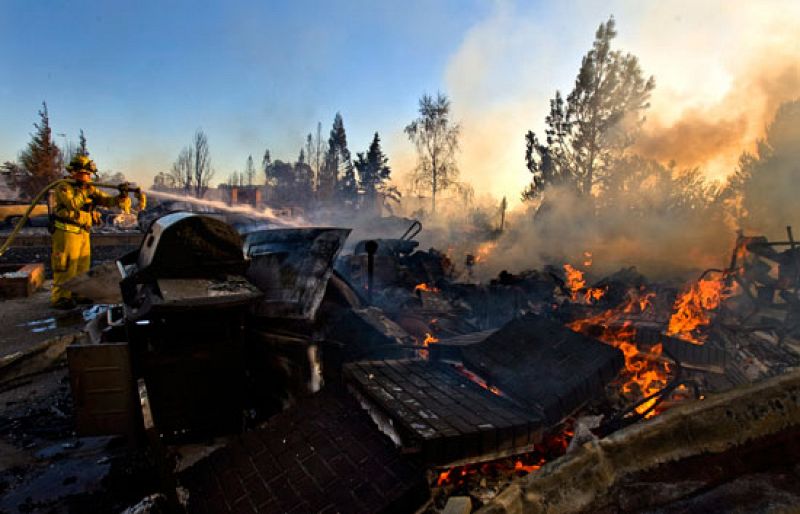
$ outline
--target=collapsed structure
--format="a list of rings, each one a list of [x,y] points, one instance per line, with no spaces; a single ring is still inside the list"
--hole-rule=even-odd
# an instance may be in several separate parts
[[[700,412],[709,395],[772,377],[791,376],[800,361],[797,288],[800,250],[792,240],[776,243],[740,236],[728,268],[708,271],[686,291],[649,282],[630,268],[591,285],[573,266],[513,274],[504,272],[488,285],[455,282],[451,257],[435,250],[419,251],[414,237],[422,227],[416,222],[400,238],[359,241],[350,255],[341,255],[349,229],[234,227],[218,219],[182,211],[154,220],[138,249],[95,273],[82,287],[113,305],[87,325],[88,339],[67,348],[76,424],[80,435],[123,434],[166,455],[181,455],[187,444],[223,436],[210,455],[162,463],[167,469],[159,487],[173,508],[197,512],[409,512],[442,508],[450,496],[465,496],[492,512],[535,508],[555,512],[593,511],[601,500],[622,510],[610,491],[619,484],[611,480],[589,500],[559,506],[548,494],[570,496],[564,489],[540,489],[550,473],[559,474],[592,445],[610,449],[609,434],[618,442],[663,425],[637,424],[683,403]],[[753,433],[774,447],[800,428],[797,398],[784,395],[778,429]],[[691,455],[713,453],[745,443],[719,435],[715,443]],[[637,472],[663,464],[663,455],[644,453]],[[539,482],[505,488],[519,476],[538,470]],[[661,502],[684,501],[699,489],[686,488]]]

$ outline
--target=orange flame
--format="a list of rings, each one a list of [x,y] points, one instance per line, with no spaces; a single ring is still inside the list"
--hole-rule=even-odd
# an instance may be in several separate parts
[[[468,370],[464,366],[459,364],[455,364],[454,367],[455,369],[467,378],[481,387],[489,391],[498,396],[505,396],[496,386],[490,385],[483,379],[477,375]]]
[[[439,339],[429,333],[426,333],[426,336],[423,342],[423,345],[427,347],[428,346],[433,343],[439,342]]]
[[[568,264],[564,264],[564,268],[567,280],[567,286],[570,290],[571,298],[573,302],[583,301],[583,303],[590,304],[597,302],[605,295],[607,288],[590,288],[586,289],[586,281],[584,278],[584,272]],[[589,260],[589,265],[592,263]]]
[[[485,262],[488,258],[490,254],[495,248],[497,246],[497,242],[493,241],[488,241],[479,245],[477,249],[474,254],[475,259],[475,263]]]
[[[421,345],[425,348],[429,347],[432,344],[439,342],[439,339],[434,336],[430,333],[426,333],[425,336],[426,336]],[[426,349],[421,349],[418,351],[420,358],[427,360],[429,357],[429,351]]]
[[[515,476],[521,476],[538,470],[547,462],[561,456],[565,453],[570,441],[574,434],[571,429],[566,428],[559,433],[546,435],[541,444],[537,444],[533,451],[511,458],[506,458],[488,462],[458,466],[439,473],[436,483],[437,487],[453,485],[460,486],[472,479],[478,480],[480,477],[504,475],[508,477]]]
[[[652,308],[652,300],[656,294],[651,292],[643,294],[632,290],[629,294],[628,301],[621,307],[608,310],[598,315],[574,321],[568,325],[572,330],[596,337],[600,340],[621,350],[625,359],[625,369],[621,375],[622,385],[621,389],[623,394],[637,400],[659,391],[667,384],[670,370],[669,363],[661,359],[662,347],[660,343],[647,350],[640,350],[636,342],[636,328],[624,318],[632,314],[640,314]],[[644,413],[653,405],[655,399],[636,407],[637,412]],[[653,416],[659,412],[655,409],[646,414],[648,418]],[[598,328],[600,333],[595,333]]]
[[[427,283],[420,283],[415,286],[414,291],[415,293],[419,291],[421,291],[433,293],[439,293],[440,291],[441,290],[432,285],[428,285]]]
[[[571,293],[572,300],[577,302],[580,290],[584,289],[586,285],[583,272],[575,268],[569,264],[564,264],[564,268],[566,275],[567,285]]]
[[[680,295],[676,300],[673,306],[673,313],[669,321],[667,334],[676,336],[682,339],[697,345],[703,345],[707,336],[698,332],[711,323],[711,311],[718,308],[722,300],[727,296],[724,286],[722,277],[715,279],[702,279],[691,285],[689,289]]]

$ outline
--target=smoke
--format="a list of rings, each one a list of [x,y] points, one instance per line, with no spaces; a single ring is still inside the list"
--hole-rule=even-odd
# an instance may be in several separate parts
[[[588,1],[576,5],[527,7],[510,2],[496,2],[494,13],[472,29],[450,61],[445,74],[445,91],[453,101],[454,117],[462,126],[460,165],[462,180],[498,199],[506,195],[515,211],[482,271],[488,277],[504,268],[512,272],[560,262],[580,263],[584,252],[592,252],[595,271],[611,271],[631,264],[652,275],[679,275],[725,265],[735,238],[735,226],[726,224],[720,204],[682,209],[660,205],[656,194],[642,190],[635,192],[654,203],[652,209],[624,208],[639,205],[634,193],[617,208],[603,210],[601,218],[585,211],[586,201],[566,191],[550,191],[547,212],[534,219],[532,206],[521,204],[518,195],[531,178],[524,165],[524,134],[528,129],[542,134],[549,101],[557,90],[570,91],[583,54],[590,48],[596,27],[613,12],[619,33],[612,46],[637,56],[645,74],[657,78],[648,117],[634,152],[664,164],[675,162],[675,171],[697,167],[708,182],[723,181],[735,171],[741,152],[753,152],[780,104],[800,96],[800,47],[795,40],[800,21],[800,3],[785,1],[751,3],[670,1],[651,3],[618,1],[600,6]],[[787,222],[772,220],[782,228]]]
[[[800,203],[798,199],[798,183],[800,183],[800,99],[782,105],[779,109],[774,121],[769,125],[765,139],[760,144],[752,160],[746,159],[742,167],[749,179],[744,185],[742,195],[743,218],[739,221],[749,233],[764,234],[774,240],[786,240],[785,226],[793,225],[796,232],[800,229]]]
[[[671,108],[661,101],[653,113],[634,149],[637,153],[665,162],[673,160],[680,166],[704,168],[710,178],[722,179],[733,172],[739,156],[744,151],[754,152],[757,139],[762,138],[766,127],[781,103],[794,99],[800,92],[800,51],[795,58],[777,59],[774,53],[769,53],[739,70],[733,80],[729,91],[716,102],[706,106],[684,109],[676,120],[670,121],[665,119],[675,117],[675,112],[666,112]]]

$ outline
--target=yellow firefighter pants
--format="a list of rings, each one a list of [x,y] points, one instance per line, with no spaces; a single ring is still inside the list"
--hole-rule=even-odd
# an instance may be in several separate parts
[[[63,284],[70,279],[80,274],[87,272],[90,268],[90,234],[84,230],[75,233],[56,228],[52,236],[52,245],[51,264],[53,272],[53,285],[51,295],[51,304],[62,298],[71,298],[73,293],[63,288]]]

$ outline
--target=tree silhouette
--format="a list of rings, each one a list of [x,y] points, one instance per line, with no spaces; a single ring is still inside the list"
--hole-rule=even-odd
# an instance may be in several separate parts
[[[611,50],[611,41],[617,34],[613,17],[598,27],[592,49],[584,56],[573,90],[564,101],[560,91],[550,103],[550,111],[546,119],[545,141],[541,142],[531,130],[526,135],[526,164],[532,175],[532,182],[523,193],[524,200],[538,196],[546,187],[553,185],[568,185],[585,197],[597,192],[597,188],[613,173],[615,161],[623,157],[626,149],[631,146],[644,120],[644,112],[649,106],[648,101],[655,84],[653,77],[644,79],[637,57]]]
[[[417,151],[417,165],[412,179],[416,189],[430,189],[432,200],[432,213],[436,212],[436,198],[437,194],[455,185],[458,177],[458,170],[455,160],[455,154],[458,148],[459,125],[452,123],[450,119],[450,103],[446,95],[439,92],[435,99],[425,93],[419,100],[419,117],[405,127],[405,131],[411,141],[415,144]]]
[[[49,183],[62,177],[63,163],[62,153],[52,139],[52,134],[47,106],[43,101],[42,108],[39,112],[40,119],[39,123],[33,123],[36,129],[35,133],[31,134],[32,139],[28,144],[27,148],[20,153],[19,160],[24,173],[19,182],[22,193],[29,197],[34,196]]]

